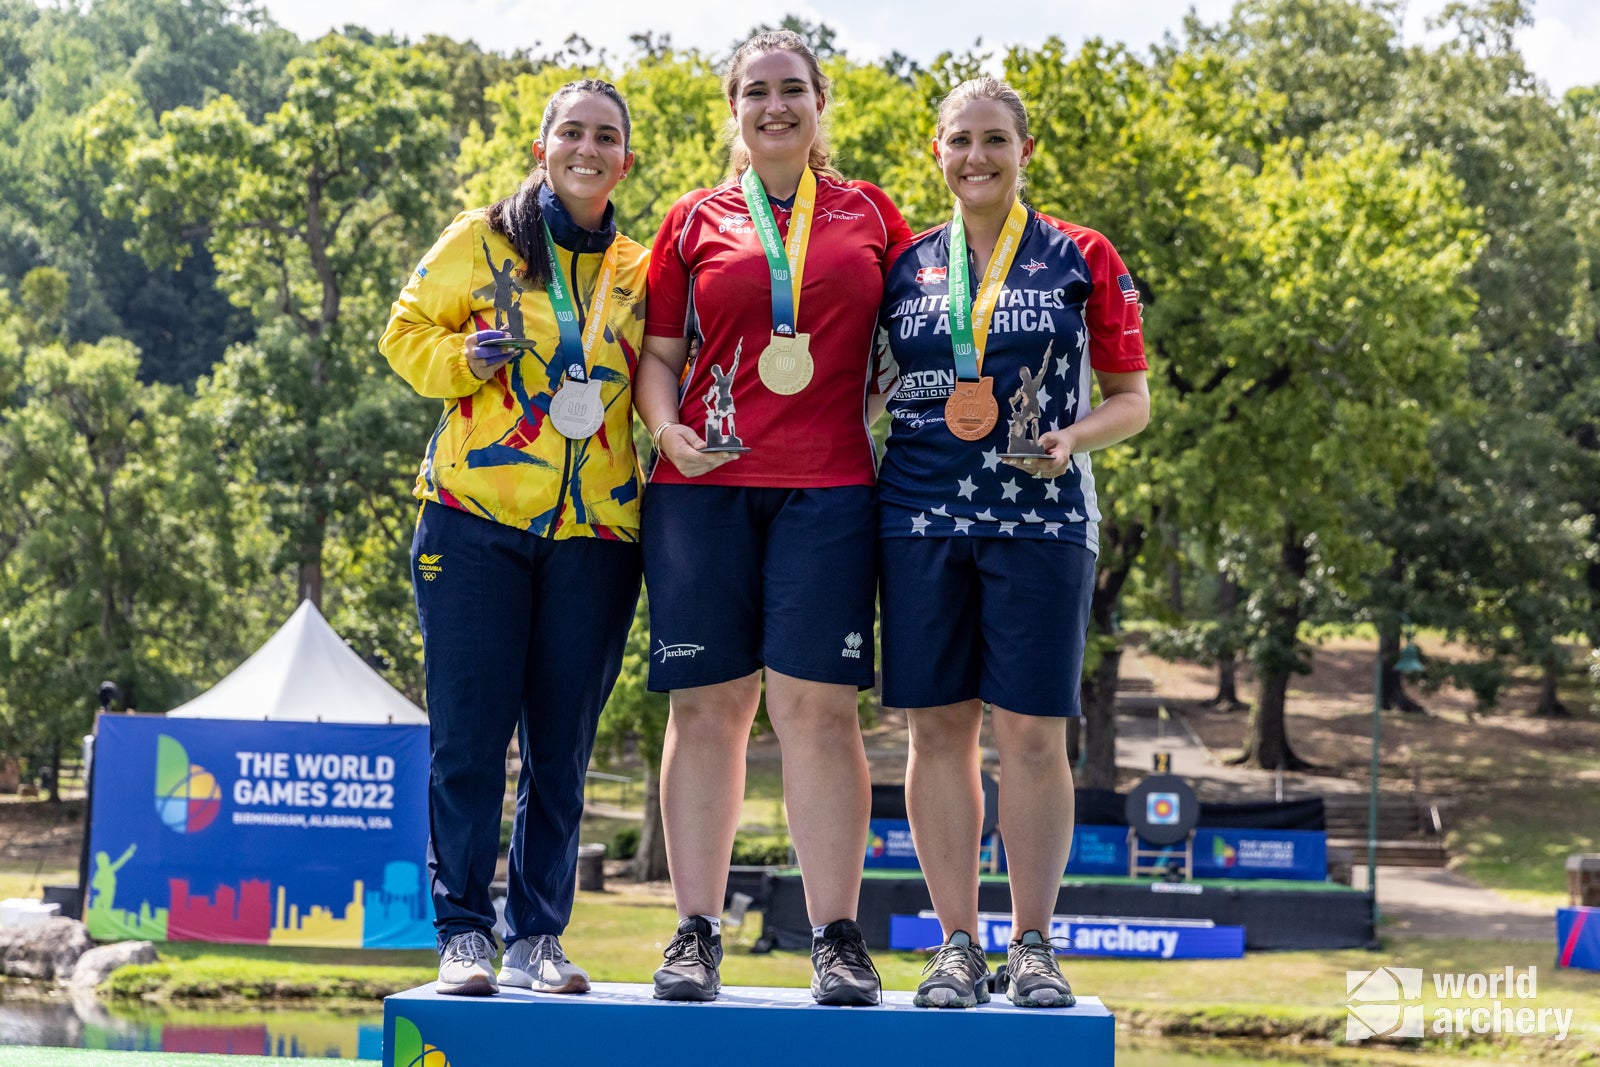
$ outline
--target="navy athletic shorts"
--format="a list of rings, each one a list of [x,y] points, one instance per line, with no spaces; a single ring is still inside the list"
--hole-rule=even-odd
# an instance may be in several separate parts
[[[927,538],[882,538],[881,542],[883,704],[898,708],[935,707],[975,699],[1021,714],[1064,717],[1080,714],[1079,691],[1096,557],[1088,548],[1067,542],[963,537]]]
[[[665,691],[709,685],[744,677],[763,667],[805,680],[870,688],[875,682],[873,632],[876,583],[876,488],[857,486],[801,489],[653,484],[644,492],[641,536],[651,625],[650,690]]]

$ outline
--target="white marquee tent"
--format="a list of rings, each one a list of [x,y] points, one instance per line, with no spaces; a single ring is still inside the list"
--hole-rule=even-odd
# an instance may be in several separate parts
[[[349,648],[310,601],[303,601],[283,627],[247,660],[205,694],[167,713],[170,717],[427,725],[426,714],[403,696]]]

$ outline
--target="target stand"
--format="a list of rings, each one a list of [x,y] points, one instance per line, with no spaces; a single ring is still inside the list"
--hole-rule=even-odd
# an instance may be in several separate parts
[[[770,1067],[813,1067],[820,1062],[892,1062],[939,1063],[979,1062],[1014,1049],[1056,1050],[1078,1067],[1113,1067],[1115,1019],[1096,997],[1080,997],[1071,1009],[1022,1009],[1000,996],[972,1010],[914,1008],[910,992],[888,992],[879,1007],[828,1007],[815,1004],[806,988],[725,987],[716,1002],[676,1003],[653,1000],[650,985],[597,983],[587,995],[551,995],[506,988],[495,997],[440,996],[431,984],[387,997],[384,1014],[384,1067],[498,1067],[526,1063],[638,1063],[658,1067],[702,1067],[708,1063],[747,1063]]]

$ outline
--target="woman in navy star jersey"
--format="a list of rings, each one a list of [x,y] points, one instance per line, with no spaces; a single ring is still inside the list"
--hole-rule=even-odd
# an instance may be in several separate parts
[[[1033,152],[1026,110],[1016,92],[992,77],[958,85],[941,105],[933,149],[957,206],[950,222],[918,236],[889,270],[881,319],[900,378],[887,404],[892,426],[879,478],[883,702],[908,710],[911,740],[905,791],[915,845],[945,939],[914,999],[923,1007],[969,1007],[988,999],[986,961],[971,936],[977,925],[979,835],[982,812],[979,739],[984,704],[989,704],[1000,761],[999,823],[1004,836],[1014,914],[1006,993],[1018,1006],[1070,1006],[1074,998],[1049,945],[1050,919],[1071,846],[1074,792],[1064,720],[1079,713],[1079,688],[1096,550],[1098,511],[1089,453],[1138,433],[1148,422],[1149,405],[1137,290],[1115,249],[1100,233],[1029,210],[1019,199],[1020,177]],[[1097,381],[1103,403],[1090,406],[1091,387]]]

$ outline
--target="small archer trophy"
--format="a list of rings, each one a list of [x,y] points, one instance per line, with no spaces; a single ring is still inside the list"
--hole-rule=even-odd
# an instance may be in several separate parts
[[[736,435],[734,424],[735,407],[733,399],[733,381],[738,368],[742,346],[742,337],[737,345],[731,366],[725,373],[717,363],[710,366],[712,383],[702,398],[707,414],[704,433],[705,446],[698,450],[703,453],[744,453],[750,451]]]
[[[1038,396],[1039,391],[1044,382],[1054,342],[1047,346],[1039,372],[1032,372],[1025,366],[1020,371],[1021,385],[1010,398],[1010,414],[1007,443],[1003,458],[1032,458],[1047,454],[1045,448],[1040,444],[1042,409]]]

